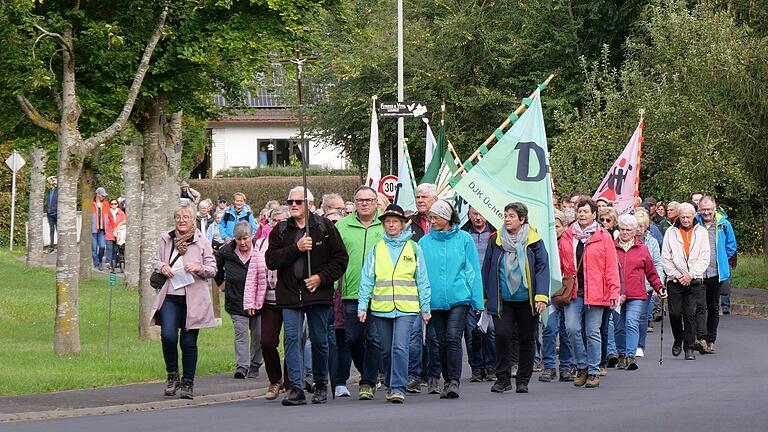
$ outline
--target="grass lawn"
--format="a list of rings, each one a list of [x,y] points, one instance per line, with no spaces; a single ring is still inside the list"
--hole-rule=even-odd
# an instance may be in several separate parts
[[[733,285],[738,288],[764,289],[768,289],[768,262],[764,255],[745,255],[739,254],[738,259],[738,264],[736,268],[733,272]]]
[[[165,380],[165,370],[159,341],[138,341],[138,292],[120,288],[121,279],[113,291],[110,361],[105,354],[108,306],[108,286],[106,277],[98,277],[80,285],[80,324],[81,354],[72,356],[56,356],[53,352],[53,337],[55,304],[54,269],[29,269],[10,252],[3,250],[0,255],[0,324],[0,395],[13,395],[98,387],[135,382]],[[201,330],[199,340],[198,376],[232,371],[234,362],[231,321],[224,311],[223,327]]]

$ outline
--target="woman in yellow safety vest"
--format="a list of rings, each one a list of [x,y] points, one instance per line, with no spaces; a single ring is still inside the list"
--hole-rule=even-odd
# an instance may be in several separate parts
[[[358,316],[361,322],[366,322],[369,308],[382,344],[382,357],[386,372],[387,400],[393,403],[404,403],[408,370],[410,333],[414,323],[420,314],[425,323],[430,320],[430,287],[421,249],[414,241],[410,240],[412,234],[410,229],[406,230],[407,219],[402,208],[394,204],[388,206],[380,218],[385,228],[384,239],[378,242],[367,256],[362,271],[358,307]]]

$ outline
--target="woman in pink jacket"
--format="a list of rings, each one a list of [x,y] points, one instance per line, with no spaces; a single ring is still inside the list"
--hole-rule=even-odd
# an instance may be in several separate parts
[[[117,252],[117,241],[115,232],[117,228],[124,224],[126,220],[126,214],[119,207],[119,203],[117,199],[112,199],[110,202],[110,209],[104,215],[105,238],[107,247],[105,261],[109,261],[110,269],[114,270]]]
[[[156,295],[151,314],[151,324],[161,326],[161,336],[163,352],[167,373],[165,396],[174,396],[180,389],[180,398],[193,399],[193,384],[197,363],[197,341],[199,329],[215,326],[208,280],[213,277],[216,271],[216,263],[211,246],[202,233],[195,228],[195,212],[191,207],[182,206],[174,213],[175,229],[163,234],[152,262],[153,270],[161,273],[168,278]],[[179,380],[179,370],[177,344],[181,345],[183,374]]]
[[[616,251],[612,236],[596,222],[597,206],[592,199],[581,199],[576,206],[577,220],[563,233],[558,242],[562,273],[564,281],[573,280],[574,286],[571,302],[565,309],[566,329],[574,351],[577,365],[577,375],[574,381],[574,386],[599,387],[599,365],[601,358],[601,336],[600,329],[605,307],[616,307],[620,294],[620,286]]]

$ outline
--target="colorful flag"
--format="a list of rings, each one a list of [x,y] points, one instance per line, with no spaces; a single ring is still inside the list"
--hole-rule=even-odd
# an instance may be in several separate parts
[[[370,135],[368,162],[368,170],[365,184],[371,187],[375,190],[378,190],[379,183],[381,179],[381,162],[379,144],[379,134],[375,104],[375,96],[372,102],[372,109]]]
[[[429,124],[429,120],[425,117],[422,119],[426,126],[426,142],[424,164],[425,170],[429,165],[432,159],[434,151],[437,146],[437,142]]]
[[[413,173],[411,167],[409,151],[406,143],[403,148],[404,153],[404,157],[399,159],[401,159],[398,171],[398,183],[401,185],[397,197],[397,204],[406,211],[410,210],[416,212],[415,197],[415,193]]]
[[[425,173],[420,183],[429,183],[436,184],[439,179],[441,167],[444,163],[444,158],[446,154],[445,124],[443,119],[441,119],[439,133],[436,146],[431,159],[429,165],[425,166]]]
[[[504,206],[512,202],[521,202],[527,205],[529,222],[541,236],[549,258],[550,286],[550,294],[562,288],[562,281],[554,219],[554,209],[552,199],[551,175],[548,170],[548,147],[540,99],[540,90],[537,90],[529,108],[471,170],[463,175],[454,188],[456,192],[492,224],[497,227],[503,227]]]
[[[593,196],[593,200],[603,198],[608,200],[619,215],[626,213],[636,206],[636,197],[638,196],[640,152],[643,140],[643,121],[641,120],[624,150],[605,176],[597,190]]]

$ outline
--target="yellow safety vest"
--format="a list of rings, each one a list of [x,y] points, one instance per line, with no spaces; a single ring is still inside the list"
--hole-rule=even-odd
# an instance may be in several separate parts
[[[418,290],[415,278],[416,268],[416,254],[411,241],[406,242],[398,258],[395,266],[393,266],[388,247],[383,239],[375,247],[375,273],[376,277],[371,304],[371,311],[388,313],[397,310],[404,313],[418,313],[420,310]]]

